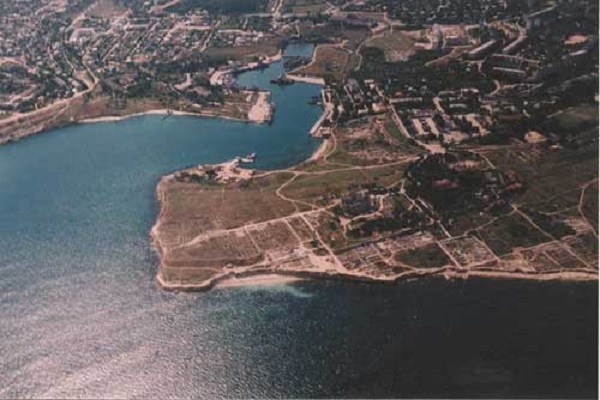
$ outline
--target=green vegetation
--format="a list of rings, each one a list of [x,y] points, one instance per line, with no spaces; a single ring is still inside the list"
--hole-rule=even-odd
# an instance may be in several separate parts
[[[584,216],[595,228],[597,233],[598,229],[598,219],[599,215],[598,211],[599,207],[599,201],[598,203],[599,196],[598,183],[596,182],[585,190],[582,208],[582,212]]]
[[[598,157],[597,128],[593,131],[589,133],[580,133],[576,138],[564,142],[560,147],[551,148],[546,145],[533,145],[520,148],[508,148],[487,152],[486,157],[504,174],[515,174],[526,189],[513,200],[518,203],[541,212],[557,212],[578,205],[582,186],[598,178]]]
[[[523,217],[515,213],[499,218],[492,223],[488,225],[483,229],[475,231],[476,235],[487,244],[496,255],[504,255],[510,253],[513,249],[518,247],[525,248],[549,241],[550,239],[533,226]]]
[[[415,40],[399,31],[390,31],[392,32],[387,32],[382,36],[371,39],[366,42],[365,46],[381,49],[384,53],[386,62],[395,62],[402,61],[414,52],[414,47]]]
[[[371,237],[376,233],[381,233],[394,231],[402,229],[418,229],[423,226],[425,219],[424,215],[404,207],[403,203],[397,195],[392,198],[392,211],[383,217],[371,218],[362,220],[358,219],[355,228],[348,231],[348,236],[355,239]]]
[[[302,67],[296,71],[299,74],[305,74],[311,76],[317,76],[329,80],[339,82],[343,82],[350,55],[348,51],[342,48],[329,45],[320,45],[316,50],[315,57],[313,61],[306,66]]]
[[[255,190],[257,189],[267,191],[274,191],[280,187],[284,183],[293,177],[293,173],[284,172],[280,172],[282,173],[277,173],[240,182],[239,186],[243,189],[250,189]]]
[[[283,0],[284,2],[282,10],[285,13],[289,12],[298,13],[318,14],[326,9],[326,0]]]
[[[488,169],[484,162],[481,167],[476,164],[481,161],[477,156],[470,154],[446,153],[442,154],[434,154],[412,165],[407,170],[407,175],[409,179],[408,192],[413,198],[419,197],[425,199],[442,219],[447,220],[458,216],[481,212],[485,210],[500,209],[505,202],[499,200],[498,192],[500,179],[498,172]],[[464,162],[474,163],[475,167],[465,168],[453,166]]]
[[[368,182],[368,177],[359,170],[347,170],[343,171],[336,171],[319,175],[308,175],[300,176],[282,190],[282,194],[292,198],[305,200],[310,202],[319,201],[324,197],[333,198],[338,196],[347,191],[350,184],[362,184]]]
[[[414,153],[421,154],[426,152],[422,148],[418,147],[418,145],[413,138],[408,138],[401,133],[398,127],[394,121],[390,118],[385,121],[384,127],[388,134],[398,142],[400,149],[409,153]]]
[[[386,62],[386,54],[382,49],[371,47],[364,47],[361,52],[363,59],[360,70],[354,74],[359,79],[374,79],[380,82],[390,81],[388,91],[392,93],[421,82],[426,82],[428,91],[433,94],[445,90],[458,90],[464,88],[475,88],[483,92],[491,92],[495,87],[493,81],[480,73],[477,68],[468,66],[463,62],[456,60],[451,60],[444,65],[436,66],[424,66],[428,62],[448,54],[448,50],[427,50],[419,51],[403,62]]]
[[[532,218],[533,222],[543,230],[555,238],[559,239],[565,236],[575,234],[575,231],[571,227],[567,225],[561,220],[553,216],[549,215],[543,214],[534,210],[521,210],[525,213],[531,218]]]
[[[408,266],[416,268],[439,268],[448,265],[452,265],[451,261],[444,251],[435,243],[431,243],[424,246],[399,252],[395,254],[394,259]]]
[[[568,132],[575,133],[579,130],[598,126],[598,114],[599,110],[597,105],[582,105],[560,113],[552,118],[552,120],[555,124],[555,130],[559,132]]]
[[[269,0],[221,0],[217,1],[209,0],[182,0],[181,2],[167,8],[166,12],[185,13],[194,9],[201,9],[206,10],[212,13],[234,14],[260,12],[265,10]]]
[[[361,166],[367,165],[367,160],[358,158],[347,152],[339,149],[332,154],[328,157],[328,161],[335,163],[350,165]]]

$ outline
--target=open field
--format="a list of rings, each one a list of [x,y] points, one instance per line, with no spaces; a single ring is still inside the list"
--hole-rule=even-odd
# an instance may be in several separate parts
[[[582,189],[583,191],[581,200],[582,200],[581,210],[582,216],[586,218],[589,222],[594,227],[596,232],[598,232],[598,212],[599,206],[598,202],[599,196],[598,180],[590,185]]]
[[[249,223],[257,223],[281,217],[293,213],[293,208],[288,202],[281,199],[272,191],[267,190],[240,188],[231,187],[225,193],[222,186],[210,187],[206,186],[198,191],[198,184],[173,182],[169,186],[169,190],[165,192],[165,216],[176,219],[186,217],[185,223],[193,224],[196,219],[204,220],[208,218],[213,222],[207,227],[203,221],[201,225],[208,229],[233,229]]]
[[[99,0],[92,5],[88,10],[88,14],[93,17],[98,18],[109,18],[121,15],[125,13],[128,9],[122,5],[116,0]]]
[[[570,237],[563,239],[563,242],[567,244],[570,248],[579,258],[581,260],[597,268],[598,264],[598,238],[593,234],[588,232],[580,235]]]
[[[302,38],[307,41],[317,43],[335,43],[344,44],[344,47],[350,50],[353,50],[370,35],[370,31],[365,28],[354,28],[350,29],[346,27],[335,26],[332,24],[325,23],[316,25],[309,21],[298,22],[298,30]]]
[[[594,126],[598,126],[598,107],[591,105],[582,105],[567,110],[556,115],[554,119],[558,124],[560,128],[566,131],[570,130],[574,130],[581,127],[583,125],[590,124]]]
[[[350,183],[358,185],[366,183],[370,178],[358,170],[344,170],[346,171],[332,172],[320,175],[310,175],[300,176],[282,190],[282,192],[286,197],[303,200],[307,202],[323,203],[328,204],[328,200],[336,197],[347,191]]]
[[[495,256],[487,246],[473,236],[464,236],[453,239],[444,241],[440,243],[444,249],[446,249],[449,256],[461,266],[467,266],[473,264],[482,264],[494,260]]]
[[[280,39],[276,38],[273,38],[264,42],[251,45],[238,46],[232,47],[208,47],[204,53],[206,57],[221,60],[230,60],[247,62],[254,61],[255,58],[265,56],[272,57],[279,53],[279,47]]]
[[[387,62],[399,62],[408,59],[415,51],[415,40],[405,34],[401,31],[386,31],[382,36],[374,37],[365,42],[365,46],[378,48],[383,51]]]
[[[294,13],[301,14],[312,13],[316,14],[324,11],[327,7],[325,0],[283,0],[282,11],[284,13]]]
[[[401,179],[403,174],[403,169],[401,165],[368,170],[356,169],[345,169],[317,175],[304,175],[297,178],[283,189],[281,193],[290,198],[302,200],[317,205],[325,205],[332,204],[332,201],[355,187],[371,183],[378,183],[385,186],[389,185]]]
[[[392,163],[407,157],[413,157],[425,152],[409,139],[402,135],[388,113],[375,116],[362,118],[338,125],[335,129],[336,143],[336,148],[327,158],[329,162],[352,165],[372,165]]]
[[[219,13],[230,14],[247,13],[260,12],[265,11],[269,3],[269,0],[222,0],[218,1],[206,0],[182,0],[169,7],[167,7],[165,11],[183,14],[191,10],[200,9],[206,10],[212,13]]]
[[[394,259],[404,265],[415,268],[440,268],[452,264],[451,260],[442,249],[440,249],[439,245],[435,243],[431,243],[424,246],[410,249],[396,253]]]
[[[296,276],[341,277],[372,281],[391,281],[434,274],[529,278],[534,279],[597,279],[597,205],[598,181],[596,176],[597,150],[593,141],[579,140],[561,147],[519,144],[437,156],[423,157],[421,150],[403,137],[386,113],[334,127],[324,149],[311,161],[286,170],[246,174],[242,180],[228,183],[213,181],[179,181],[169,176],[161,182],[158,192],[162,207],[152,235],[162,260],[159,280],[163,286],[173,288],[208,288],[226,279],[264,273],[290,274]],[[463,197],[477,205],[478,192],[487,185],[500,194],[509,185],[519,184],[520,189],[511,193],[512,201],[494,212],[483,208],[469,219],[470,214],[451,216],[452,222],[436,217],[436,204],[413,190],[416,183],[438,182],[437,174],[445,174],[474,187],[473,197]]]
[[[308,65],[293,71],[293,74],[319,77],[328,79],[332,79],[336,81],[342,81],[346,70],[346,66],[349,60],[350,55],[348,51],[339,47],[331,45],[319,45],[315,52],[314,59]]]
[[[476,235],[498,256],[510,253],[513,249],[518,247],[525,248],[530,247],[550,240],[534,227],[524,218],[517,214],[511,214],[497,219],[493,222],[489,224],[483,229],[476,231]]]
[[[581,194],[582,186],[598,178],[598,152],[597,143],[590,141],[572,148],[568,147],[555,150],[534,145],[515,146],[484,152],[485,156],[502,171],[509,174],[516,174],[526,187],[525,191],[517,197],[516,202],[543,212],[554,212],[578,205]],[[586,196],[586,200],[592,198]]]

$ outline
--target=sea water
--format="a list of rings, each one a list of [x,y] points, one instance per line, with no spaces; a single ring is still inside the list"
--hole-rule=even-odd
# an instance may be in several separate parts
[[[150,245],[149,232],[159,209],[153,192],[161,175],[195,164],[219,162],[256,151],[256,168],[284,168],[306,159],[320,143],[306,134],[322,111],[307,102],[319,93],[319,86],[301,84],[279,87],[267,83],[284,70],[281,61],[264,70],[248,72],[237,78],[240,84],[272,89],[276,110],[273,125],[261,125],[187,116],[141,116],[120,121],[78,125],[57,129],[0,148],[0,398],[76,398],[367,397],[591,397],[596,395],[597,357],[597,284],[500,280],[445,281],[436,278],[387,286],[337,282],[304,282],[285,285],[221,288],[205,293],[174,293],[162,291],[156,284],[157,258]],[[311,46],[294,46],[294,54],[311,53]]]

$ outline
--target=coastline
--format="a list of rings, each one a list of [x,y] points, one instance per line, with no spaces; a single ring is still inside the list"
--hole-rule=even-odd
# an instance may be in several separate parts
[[[564,271],[540,274],[531,274],[519,272],[485,271],[461,271],[453,267],[444,267],[427,271],[411,271],[403,273],[393,278],[375,278],[359,274],[341,273],[330,273],[322,271],[304,271],[282,270],[263,268],[238,272],[227,272],[215,276],[201,283],[183,283],[169,282],[165,280],[160,269],[156,277],[157,282],[162,289],[170,291],[195,292],[202,292],[217,288],[224,288],[238,286],[248,286],[266,284],[286,284],[309,280],[319,280],[326,281],[330,280],[383,285],[397,285],[415,279],[433,278],[450,280],[455,279],[461,279],[465,280],[471,278],[513,280],[547,281],[586,282],[598,282],[598,278],[595,274],[579,271],[566,272]]]
[[[323,46],[322,44],[317,44],[314,48],[311,57],[311,61],[307,65],[301,66],[290,71],[285,73],[286,77],[297,82],[301,82],[313,84],[318,84],[324,86],[325,82],[324,78],[315,76],[310,76],[305,74],[299,73],[302,69],[315,63],[317,59],[317,53],[319,48]]]
[[[262,110],[258,113],[255,110],[256,118],[248,114],[247,118],[237,118],[225,115],[208,113],[163,109],[158,108],[145,111],[121,115],[103,115],[96,117],[85,118],[80,119],[72,117],[66,120],[55,120],[62,114],[67,111],[74,101],[79,100],[85,92],[81,92],[82,94],[48,105],[46,108],[34,111],[29,114],[20,115],[14,118],[21,119],[25,119],[20,123],[24,124],[33,123],[31,127],[25,129],[21,132],[15,134],[3,133],[0,136],[0,145],[15,142],[24,138],[46,132],[55,129],[80,123],[115,122],[138,116],[149,115],[164,115],[169,114],[182,116],[183,115],[202,117],[219,118],[232,121],[254,123],[268,123],[272,116],[270,114],[268,119],[262,114],[266,113]],[[229,69],[221,71],[217,71],[213,74],[218,80],[223,76],[230,74],[237,74],[250,71],[281,60],[283,59],[283,52],[279,50],[279,53],[260,62],[252,62],[235,70]],[[65,106],[55,114],[50,121],[35,121],[36,116],[51,112],[55,108]],[[6,121],[0,121],[0,133],[5,127]],[[213,82],[213,77],[211,77],[211,85]]]
[[[214,287],[219,288],[223,288],[245,286],[265,286],[287,284],[299,282],[305,280],[304,278],[274,274],[263,274],[259,275],[244,277],[234,277],[219,283]]]
[[[548,281],[591,282],[599,280],[597,273],[585,270],[560,271],[543,273],[526,273],[518,269],[512,270],[493,270],[484,268],[468,270],[450,266],[428,269],[417,269],[403,272],[393,276],[385,276],[377,277],[360,273],[332,271],[318,268],[307,270],[280,269],[266,265],[256,265],[232,268],[215,275],[201,282],[195,283],[182,283],[166,281],[162,272],[165,267],[163,259],[164,252],[157,234],[159,228],[162,223],[165,210],[164,186],[174,173],[161,177],[156,187],[156,197],[159,203],[160,210],[156,220],[150,232],[151,244],[156,251],[159,259],[158,271],[156,275],[156,280],[162,289],[170,291],[199,292],[207,291],[217,287],[223,288],[235,286],[243,286],[267,284],[286,284],[306,280],[331,280],[373,284],[396,285],[409,280],[426,278],[463,279],[475,278],[492,279],[512,279],[536,281]],[[314,152],[319,152],[322,146]]]
[[[297,165],[299,165],[310,162],[317,161],[325,156],[326,153],[328,149],[329,144],[331,140],[326,138],[327,139],[322,139],[321,142],[317,148],[308,159],[301,163]]]
[[[557,271],[542,273],[532,273],[524,272],[516,268],[512,270],[494,270],[481,267],[468,270],[453,266],[447,266],[431,269],[417,269],[403,272],[393,276],[375,276],[359,273],[333,271],[317,268],[306,270],[280,269],[262,264],[231,268],[198,283],[180,283],[167,281],[162,273],[164,267],[163,256],[163,250],[157,235],[158,229],[162,222],[165,202],[164,187],[176,171],[160,178],[156,188],[156,197],[159,203],[160,212],[150,232],[152,245],[156,249],[159,259],[159,266],[156,280],[162,289],[170,291],[203,292],[217,287],[222,288],[237,286],[243,286],[267,284],[284,284],[307,280],[331,280],[375,284],[396,285],[409,280],[426,278],[463,279],[475,278],[490,279],[542,281],[593,282],[599,280],[597,272],[587,270]],[[327,151],[331,139],[322,139],[320,144],[309,158],[295,165],[296,166],[323,158]]]
[[[270,119],[270,114],[268,118],[264,117],[265,111],[261,109],[260,113],[254,112],[252,116],[250,115],[246,118],[238,118],[221,114],[206,113],[157,108],[144,111],[121,115],[108,115],[79,119],[75,119],[53,123],[34,126],[29,129],[14,136],[0,136],[0,145],[2,145],[18,141],[27,137],[47,132],[56,129],[73,125],[108,122],[118,122],[139,116],[158,115],[189,116],[203,118],[216,118],[230,121],[246,123],[255,123],[259,124],[268,123]],[[257,105],[252,106],[257,108]]]
[[[448,279],[465,279],[472,277],[507,279],[584,281],[598,281],[597,273],[586,271],[565,271],[545,273],[528,273],[517,270],[467,270],[448,266],[431,270],[417,269],[395,274],[391,276],[366,275],[349,271],[337,271],[333,272],[316,268],[308,270],[283,270],[267,265],[253,265],[220,271],[206,280],[196,283],[184,283],[169,282],[163,275],[163,270],[167,268],[163,262],[164,250],[161,245],[157,232],[164,218],[165,202],[163,187],[173,173],[160,178],[156,188],[156,195],[159,202],[160,212],[150,232],[152,244],[159,256],[159,269],[156,279],[165,290],[184,290],[197,291],[208,290],[217,286],[223,287],[259,284],[266,282],[292,282],[303,279],[325,279],[346,280],[385,284],[394,284],[409,279],[414,279],[432,276],[442,276]],[[17,140],[24,137],[66,125],[85,123],[115,122],[139,116],[150,115],[165,115],[209,117],[242,122],[256,122],[260,123],[265,121],[252,121],[247,118],[237,118],[224,115],[156,108],[124,115],[107,115],[79,120],[73,119],[69,121],[55,121],[55,124],[34,126],[31,133],[24,133],[12,140]],[[307,159],[296,165],[319,160],[326,156],[331,139],[322,139],[320,144]],[[291,73],[287,75],[292,79],[313,84],[324,84],[322,79],[295,75]],[[311,130],[313,134],[328,114],[328,110],[324,109],[322,114]],[[267,62],[274,62],[281,59],[280,53]],[[261,65],[246,65],[245,72]]]
[[[323,86],[325,83],[324,79],[319,77],[314,77],[303,75],[298,75],[294,73],[286,73],[285,75],[286,77],[295,81],[300,82],[319,85]]]
[[[110,122],[116,122],[140,116],[149,115],[163,115],[186,116],[190,116],[212,118],[217,118],[240,122],[256,122],[261,123],[258,121],[253,121],[246,119],[236,118],[223,115],[193,112],[163,109],[153,109],[147,111],[129,114],[121,116],[110,116],[110,115],[98,117],[82,119],[83,120],[74,121],[75,124],[80,123],[84,124],[87,123]]]
[[[277,54],[273,56],[267,57],[263,60],[259,62],[253,62],[249,63],[244,66],[236,68],[228,68],[216,71],[211,75],[209,80],[211,85],[218,86],[223,84],[223,78],[229,76],[233,75],[237,75],[241,73],[250,71],[281,60],[283,59],[283,52],[280,50]]]
[[[31,136],[43,133],[60,128],[78,124],[82,124],[108,122],[117,122],[140,116],[151,115],[162,115],[191,116],[206,118],[218,118],[231,121],[250,123],[263,123],[266,121],[253,120],[246,118],[237,118],[225,115],[196,112],[183,111],[164,109],[150,109],[150,110],[121,115],[107,115],[96,117],[69,120],[37,125],[30,128],[13,136],[9,135],[4,135],[0,136],[0,145],[12,143]]]

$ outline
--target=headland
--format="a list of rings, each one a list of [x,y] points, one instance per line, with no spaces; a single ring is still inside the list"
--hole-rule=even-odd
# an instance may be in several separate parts
[[[161,211],[151,234],[161,262],[156,280],[166,290],[201,291],[241,280],[246,284],[259,283],[262,276],[305,279],[334,279],[387,284],[435,276],[451,279],[466,279],[471,277],[542,280],[598,280],[594,248],[595,232],[580,216],[568,219],[573,227],[557,239],[516,207],[505,215],[483,222],[475,232],[452,234],[439,228],[439,221],[420,216],[426,206],[410,187],[407,171],[432,156],[406,155],[391,162],[372,165],[341,165],[329,160],[338,148],[335,136],[330,136],[307,162],[284,170],[260,171],[249,169],[237,160],[216,165],[203,165],[162,177],[156,189]],[[519,225],[523,236],[511,238],[512,244],[508,247],[497,240],[511,224]]]

